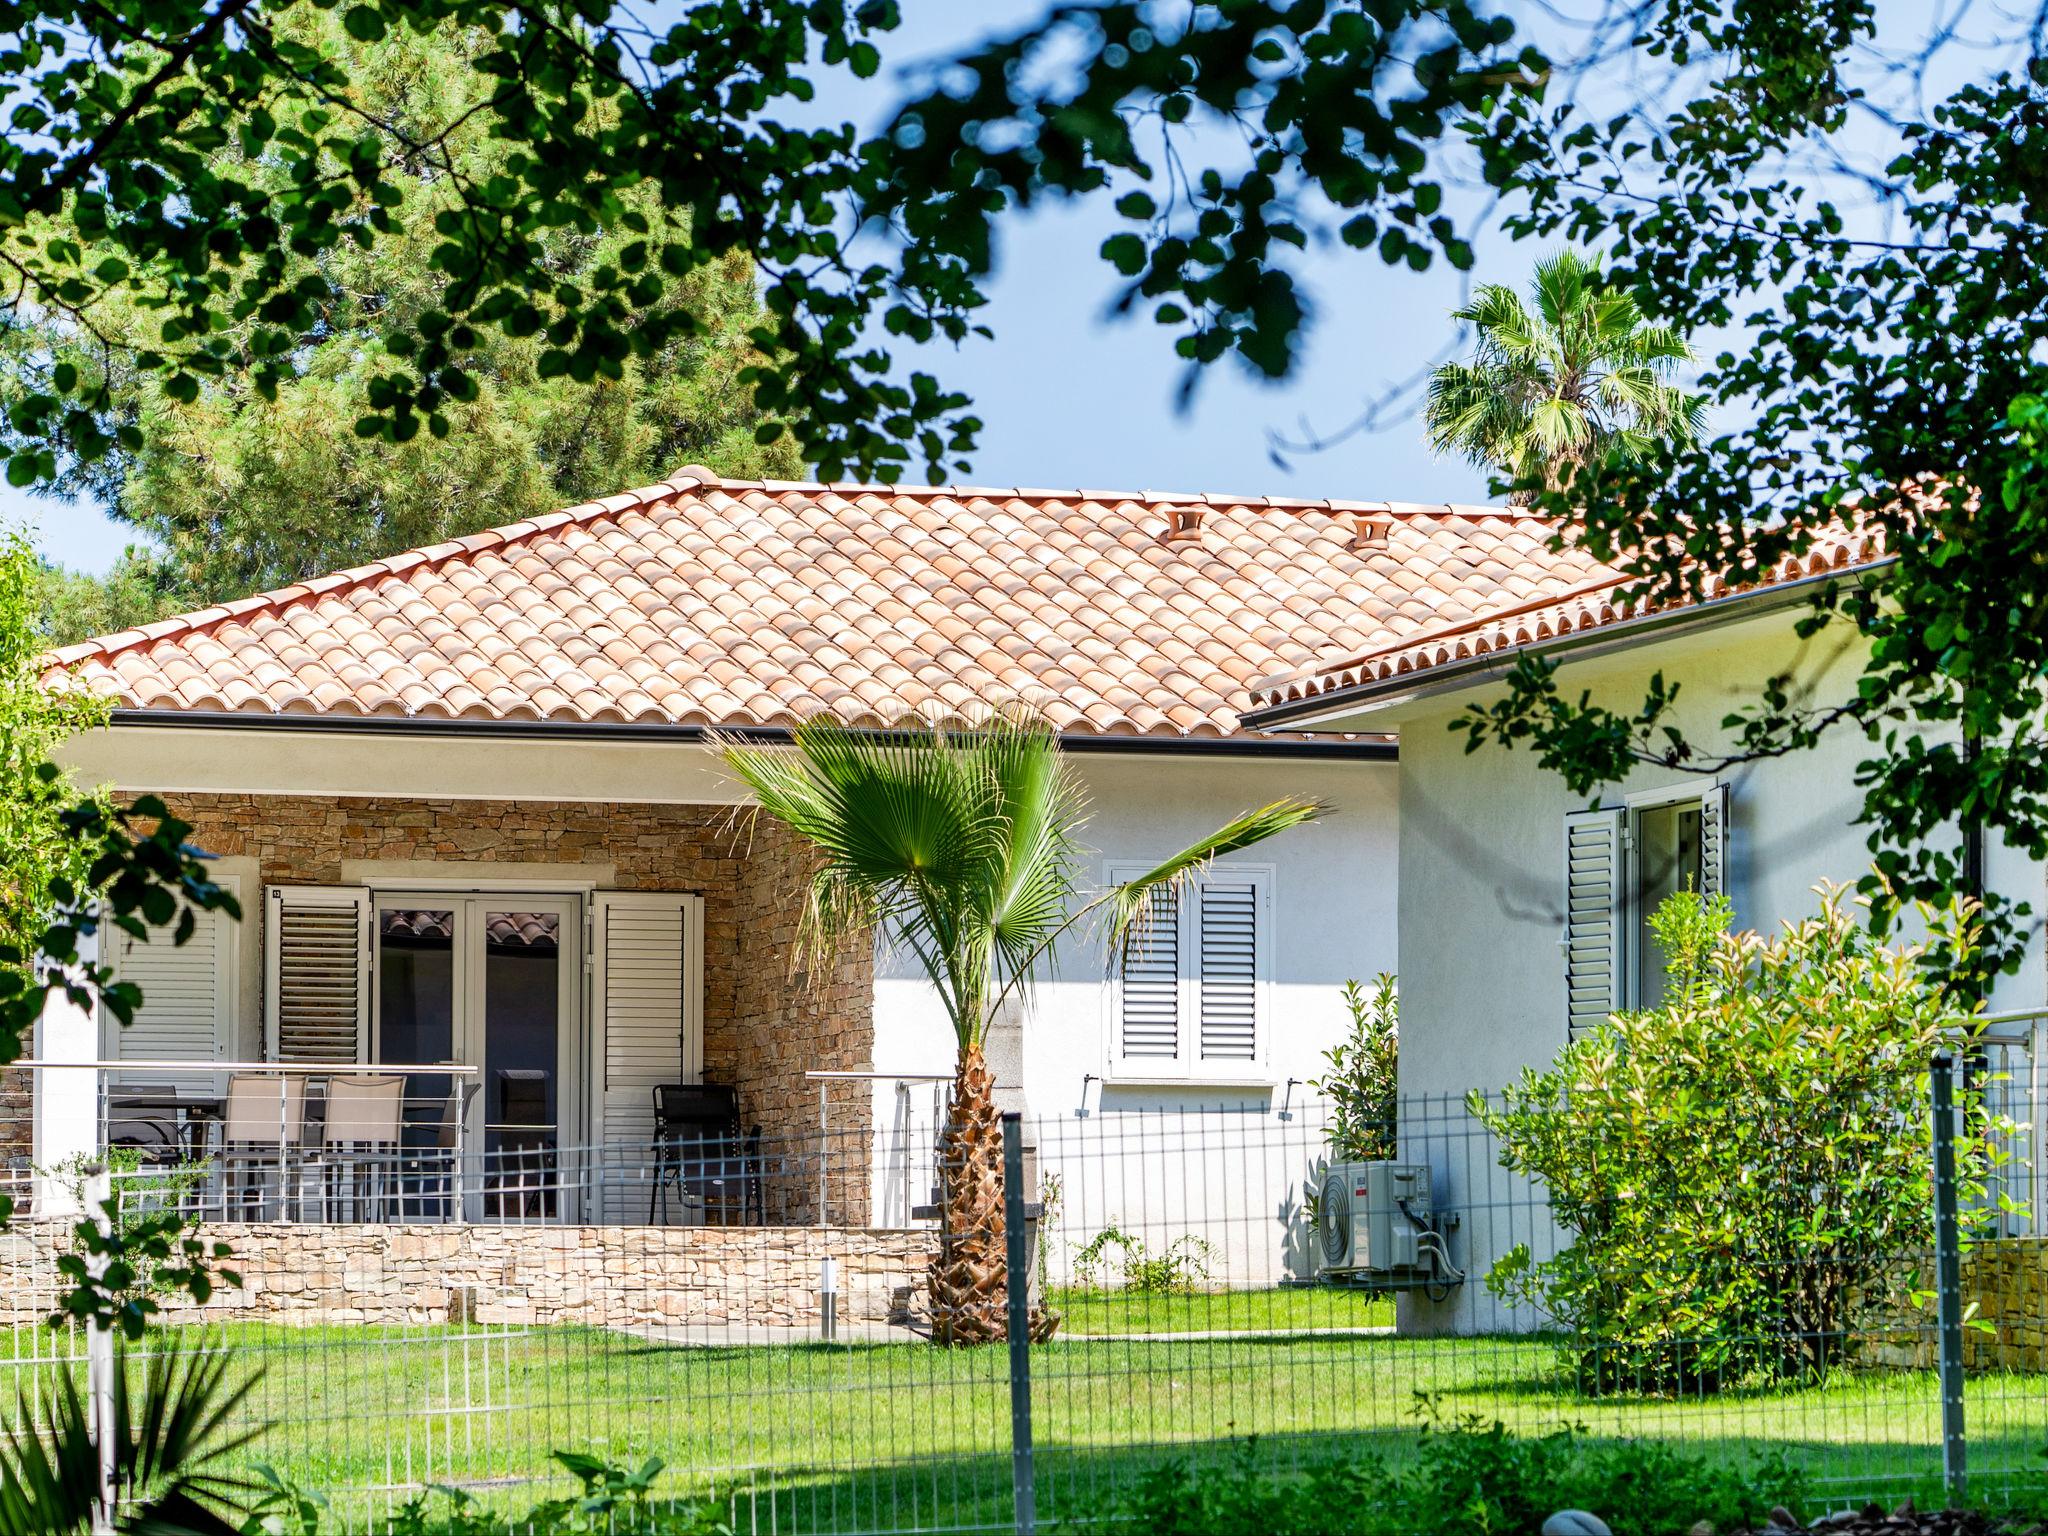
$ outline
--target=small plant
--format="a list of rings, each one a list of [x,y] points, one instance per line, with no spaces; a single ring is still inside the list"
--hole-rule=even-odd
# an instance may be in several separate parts
[[[658,1457],[650,1457],[635,1471],[593,1456],[557,1450],[553,1457],[584,1484],[581,1495],[540,1504],[517,1524],[523,1529],[593,1536],[612,1536],[619,1531],[657,1531],[663,1536],[734,1536],[718,1502],[706,1499],[656,1502],[652,1487],[666,1464]]]
[[[1392,1159],[1395,1155],[1398,1070],[1398,989],[1395,975],[1384,972],[1375,977],[1369,989],[1356,980],[1346,982],[1342,995],[1351,1020],[1345,1037],[1323,1054],[1329,1070],[1308,1085],[1331,1103],[1334,1117],[1327,1134],[1332,1161],[1364,1161]]]
[[[1073,1267],[1076,1278],[1083,1287],[1097,1286],[1108,1274],[1113,1263],[1120,1269],[1122,1289],[1135,1294],[1183,1294],[1196,1290],[1210,1279],[1214,1248],[1207,1240],[1186,1233],[1154,1256],[1143,1240],[1110,1226],[1099,1233],[1076,1254]]]
[[[1040,1214],[1038,1220],[1035,1262],[1039,1297],[1047,1296],[1051,1290],[1050,1270],[1051,1242],[1063,1201],[1064,1188],[1061,1176],[1053,1172],[1041,1173],[1039,1192]]]
[[[241,1528],[244,1536],[318,1536],[322,1521],[332,1509],[325,1495],[282,1475],[268,1463],[258,1462],[251,1464],[261,1490],[251,1501],[248,1515]],[[391,1520],[391,1531],[408,1536],[424,1536],[425,1524],[405,1525],[405,1518],[409,1513],[417,1516],[425,1503],[423,1494],[408,1502]]]

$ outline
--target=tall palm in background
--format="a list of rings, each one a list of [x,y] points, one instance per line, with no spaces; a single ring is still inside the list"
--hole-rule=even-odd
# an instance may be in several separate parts
[[[885,732],[859,732],[820,717],[797,728],[792,751],[728,745],[725,759],[752,791],[762,812],[791,828],[816,854],[800,936],[804,952],[818,958],[872,932],[913,955],[931,980],[954,1028],[958,1049],[952,1099],[940,1144],[941,1234],[928,1283],[935,1341],[950,1344],[989,1342],[1004,1337],[1006,1292],[1001,1133],[993,1077],[982,1055],[989,1024],[1005,1000],[1022,994],[1061,938],[1097,918],[1112,954],[1119,954],[1151,912],[1156,892],[1179,888],[1212,860],[1315,818],[1321,805],[1287,798],[1240,817],[1136,878],[1082,902],[1079,880],[1087,800],[1047,724],[1024,714],[996,712],[976,723],[915,723]],[[1049,1332],[1054,1320],[1040,1315],[1033,1332]]]
[[[1483,284],[1453,317],[1474,326],[1478,346],[1470,361],[1443,364],[1431,377],[1424,422],[1431,447],[1491,468],[1516,483],[1509,501],[1527,505],[1543,490],[1564,486],[1576,470],[1615,451],[1635,457],[1662,440],[1688,441],[1696,434],[1704,411],[1701,396],[1669,381],[1676,368],[1694,358],[1691,347],[1671,327],[1648,323],[1631,297],[1604,286],[1598,263],[1567,249],[1538,262],[1531,288],[1533,308],[1505,284]]]

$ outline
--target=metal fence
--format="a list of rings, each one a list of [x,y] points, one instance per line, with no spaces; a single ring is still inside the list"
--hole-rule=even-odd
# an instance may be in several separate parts
[[[1890,1249],[1823,1254],[1862,1294],[1821,1324],[1787,1298],[1826,1283],[1790,1249],[1729,1254],[1721,1274],[1754,1265],[1759,1297],[1739,1338],[1673,1321],[1665,1354],[1570,1331],[1488,1286],[1488,1271],[1522,1246],[1536,1265],[1568,1252],[1549,1190],[1502,1165],[1502,1147],[1462,1094],[1404,1098],[1388,1162],[1428,1171],[1392,1196],[1352,1184],[1327,1104],[1135,1105],[1005,1125],[1001,1243],[963,1244],[971,1269],[997,1258],[997,1341],[987,1347],[938,1348],[927,1276],[943,1238],[936,1220],[857,1221],[899,1207],[906,1174],[923,1186],[931,1149],[890,1146],[888,1127],[803,1134],[805,1162],[779,1215],[647,1225],[644,1148],[577,1148],[572,1161],[597,1183],[639,1181],[619,1220],[580,1223],[226,1222],[206,1208],[210,1230],[235,1246],[244,1284],[130,1347],[131,1360],[172,1345],[228,1351],[258,1379],[245,1413],[265,1431],[248,1455],[327,1495],[342,1525],[370,1529],[416,1489],[448,1484],[513,1510],[566,1488],[556,1449],[633,1465],[661,1456],[665,1489],[716,1496],[741,1531],[862,1533],[1076,1527],[1115,1517],[1139,1479],[1168,1462],[1292,1473],[1372,1458],[1398,1469],[1417,1457],[1421,1425],[1499,1424],[1531,1436],[1568,1430],[1590,1446],[1641,1438],[1800,1485],[1809,1510],[1969,1488],[1993,1496],[2048,1480],[2048,1242],[2036,1234],[2029,1076],[1986,1056],[1955,1079],[1916,1077],[1914,1115],[1888,1128],[1929,1160],[2001,1148],[1984,1193],[1931,1211]],[[0,1349],[29,1400],[86,1359],[82,1333],[53,1325],[69,1221],[29,1217],[0,1236]],[[1348,1198],[1375,1254],[1348,1248],[1329,1211]],[[1826,1369],[1774,1371],[1787,1351],[1809,1350]],[[1954,1080],[1975,1107],[1967,1116],[1938,1108]],[[1038,1309],[1060,1314],[1050,1341],[1029,1340]],[[1000,1285],[1003,1268],[1029,1274],[1030,1296]],[[1748,1364],[1707,1368],[1715,1347]],[[135,1183],[130,1201],[165,1198]]]

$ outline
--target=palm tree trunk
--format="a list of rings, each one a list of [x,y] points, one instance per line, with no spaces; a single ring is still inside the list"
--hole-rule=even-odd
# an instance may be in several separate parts
[[[939,1144],[940,1218],[939,1246],[929,1270],[928,1287],[934,1342],[946,1345],[990,1343],[1006,1337],[1005,1228],[1002,1174],[1002,1130],[994,1096],[994,1079],[977,1044],[960,1051],[949,1110]]]
[[[939,1145],[941,1220],[938,1249],[929,1269],[928,1288],[934,1342],[950,1346],[1001,1342],[1006,1336],[1008,1289],[1001,1119],[995,1103],[995,1079],[978,1044],[963,1048],[957,1064],[952,1099]],[[1049,1338],[1058,1320],[1034,1303],[1029,1325],[1032,1338]]]

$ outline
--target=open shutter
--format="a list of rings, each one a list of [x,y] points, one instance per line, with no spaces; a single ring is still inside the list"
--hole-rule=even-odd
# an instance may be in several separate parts
[[[1568,1040],[1601,1023],[1621,1005],[1623,934],[1626,912],[1623,887],[1623,810],[1606,809],[1568,814],[1565,823],[1565,918],[1563,940]]]
[[[592,989],[595,1002],[594,1059],[603,1068],[598,1093],[597,1140],[648,1146],[654,1129],[653,1088],[660,1084],[702,1081],[702,899],[673,893],[599,892],[593,898]],[[637,1199],[644,1219],[645,1193],[607,1187],[604,1220],[626,1220]]]
[[[117,979],[140,987],[143,998],[129,1027],[102,1011],[101,1048],[105,1059],[176,1063],[204,1063],[232,1059],[237,988],[238,922],[221,911],[195,912],[194,930],[184,945],[173,944],[173,927],[152,929],[149,941],[138,940],[108,925],[111,967]],[[188,1096],[206,1096],[219,1090],[212,1077],[183,1072],[158,1078]],[[239,900],[240,878],[219,874],[218,882]],[[146,1067],[135,1076],[150,1076]]]
[[[1199,885],[1196,900],[1196,933],[1198,978],[1196,1011],[1201,1060],[1205,1063],[1253,1063],[1260,1057],[1259,1001],[1262,889],[1253,879],[1220,874]]]
[[[1171,891],[1159,887],[1148,894],[1148,910],[1133,934],[1121,964],[1118,1056],[1141,1067],[1148,1062],[1163,1070],[1175,1068],[1181,1055],[1180,999],[1181,927],[1177,901]]]
[[[1716,783],[1702,793],[1701,810],[1701,894],[1709,897],[1728,894],[1728,869],[1729,791],[1727,785]]]
[[[267,1059],[274,1062],[355,1064],[367,1060],[371,954],[369,890],[358,887],[269,887],[265,903],[265,1044]]]

